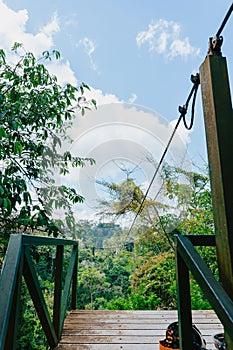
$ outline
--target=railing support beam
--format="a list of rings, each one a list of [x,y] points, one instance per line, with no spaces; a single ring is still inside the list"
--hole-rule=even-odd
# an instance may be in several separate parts
[[[54,329],[59,340],[60,338],[60,333],[61,313],[61,302],[62,290],[63,262],[64,250],[64,246],[57,246],[56,250],[55,271],[55,277],[54,298],[53,319]]]
[[[25,248],[24,270],[23,273],[25,280],[38,315],[41,323],[46,335],[49,344],[53,349],[58,343],[58,339],[56,334],[52,323],[50,317],[43,294],[40,288],[39,282],[33,264],[31,257],[27,248]]]
[[[206,296],[216,313],[222,323],[224,327],[228,329],[231,336],[231,341],[233,341],[233,302],[221,285],[216,279],[213,274],[209,269],[207,265],[200,256],[192,244],[187,236],[177,235],[176,240],[177,253],[183,260],[188,269],[190,270]],[[183,297],[181,288],[179,288],[179,298],[182,299]],[[180,279],[182,279],[182,271],[178,271],[181,273]],[[189,349],[190,348],[185,348],[181,350]]]
[[[77,256],[74,268],[72,282],[72,295],[71,304],[72,310],[76,310],[77,306],[77,293],[78,275],[78,263],[79,253],[77,250]]]
[[[176,246],[176,265],[177,287],[177,293],[178,311],[179,323],[180,345],[180,349],[183,350],[188,349],[192,349],[192,325],[191,302],[190,291],[189,274],[189,270],[178,251],[178,246]]]

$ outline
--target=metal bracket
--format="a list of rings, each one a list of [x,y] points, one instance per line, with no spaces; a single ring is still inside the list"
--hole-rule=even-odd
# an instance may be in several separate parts
[[[217,36],[213,37],[210,37],[209,40],[209,44],[208,53],[206,54],[211,55],[222,56],[221,47],[223,43],[223,37],[221,36]]]

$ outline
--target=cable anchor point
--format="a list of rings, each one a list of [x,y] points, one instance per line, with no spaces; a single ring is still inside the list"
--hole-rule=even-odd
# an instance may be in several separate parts
[[[198,72],[196,75],[193,75],[192,73],[191,78],[191,82],[195,85],[199,85],[200,83],[200,76]]]
[[[221,48],[223,43],[223,37],[221,36],[216,36],[214,37],[210,37],[209,40],[209,46],[207,55],[211,56],[213,55],[218,56],[222,56]]]

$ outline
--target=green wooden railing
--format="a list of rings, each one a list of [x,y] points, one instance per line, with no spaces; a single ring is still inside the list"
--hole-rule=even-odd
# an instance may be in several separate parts
[[[56,347],[60,339],[69,299],[71,286],[72,285],[71,305],[72,309],[76,309],[78,246],[78,242],[69,240],[59,239],[21,234],[12,234],[10,238],[4,262],[0,279],[0,350],[14,350],[16,346],[18,324],[20,309],[20,304],[21,282],[23,276],[36,310],[49,345],[52,349]],[[30,250],[31,246],[56,246],[55,270],[54,275],[54,290],[53,313],[53,320],[51,318],[42,292]],[[63,283],[62,279],[64,251],[64,246],[71,246],[72,250],[63,288],[62,287]]]
[[[192,338],[192,322],[191,303],[189,271],[190,271],[202,289],[206,297],[215,311],[224,327],[225,333],[229,334],[231,344],[233,344],[233,302],[221,285],[216,279],[206,264],[198,253],[194,246],[215,246],[215,236],[191,235],[184,236],[182,235],[176,235],[176,251],[177,283],[178,305],[179,324],[180,346],[180,350],[188,350],[193,349]]]

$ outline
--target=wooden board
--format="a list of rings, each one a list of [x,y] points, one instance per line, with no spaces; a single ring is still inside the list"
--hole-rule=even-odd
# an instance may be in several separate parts
[[[177,310],[159,311],[121,311],[99,310],[78,310],[70,312],[67,317],[64,325],[62,337],[56,350],[143,350],[159,350],[159,340],[165,339],[166,329],[169,324],[177,320]],[[198,327],[207,343],[207,349],[214,349],[213,340],[214,335],[223,331],[222,325],[213,311],[193,311],[193,322]]]

